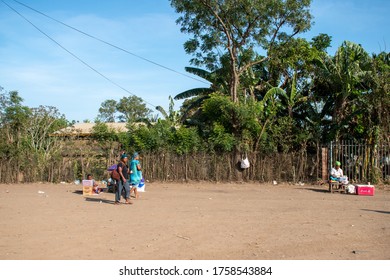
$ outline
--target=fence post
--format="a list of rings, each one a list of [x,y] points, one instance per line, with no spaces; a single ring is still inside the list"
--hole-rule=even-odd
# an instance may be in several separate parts
[[[328,148],[326,147],[322,147],[321,150],[321,157],[322,161],[321,166],[322,176],[322,180],[328,180]]]
[[[329,160],[328,165],[329,163],[328,168],[329,169],[333,167],[333,141],[330,142]]]

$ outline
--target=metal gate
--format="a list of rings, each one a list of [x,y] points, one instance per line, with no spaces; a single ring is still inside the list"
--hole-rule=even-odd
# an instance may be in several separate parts
[[[390,183],[390,146],[385,144],[373,145],[366,142],[342,141],[331,142],[326,149],[327,149],[327,158],[328,172],[333,167],[336,161],[340,161],[343,172],[348,177],[351,182],[379,182]]]

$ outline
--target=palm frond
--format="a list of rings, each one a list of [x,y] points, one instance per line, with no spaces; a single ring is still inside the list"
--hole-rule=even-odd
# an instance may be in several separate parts
[[[263,101],[266,101],[272,97],[279,96],[286,96],[286,94],[284,90],[278,87],[273,87],[269,90],[268,90],[263,99]]]
[[[208,95],[214,92],[214,90],[210,88],[196,88],[194,89],[188,90],[181,93],[180,93],[174,97],[175,100],[179,100],[188,98],[196,96]]]
[[[294,104],[297,94],[298,90],[297,92],[297,74],[295,70],[292,78],[292,80],[291,91],[289,100],[289,104]]]
[[[192,67],[185,67],[185,70],[189,73],[193,74],[206,80],[210,82],[211,84],[212,77],[212,73],[206,70],[198,68]]]
[[[159,106],[155,106],[157,107],[155,109],[161,113],[166,120],[167,118],[168,120],[169,116],[163,107]]]

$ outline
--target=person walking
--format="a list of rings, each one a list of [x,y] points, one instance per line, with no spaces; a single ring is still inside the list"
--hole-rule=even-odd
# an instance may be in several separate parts
[[[131,188],[130,193],[133,192],[134,192],[135,198],[138,198],[138,186],[142,178],[142,171],[141,166],[139,160],[139,155],[137,152],[133,154],[132,160],[130,164],[130,168],[131,172],[130,176],[131,182]]]
[[[115,205],[119,205],[120,203],[122,192],[124,188],[125,194],[125,204],[133,204],[130,200],[130,194],[129,175],[130,171],[128,165],[128,158],[126,154],[121,154],[121,159],[117,166],[117,170],[119,174],[120,178],[118,183],[118,187],[116,191],[115,201]]]

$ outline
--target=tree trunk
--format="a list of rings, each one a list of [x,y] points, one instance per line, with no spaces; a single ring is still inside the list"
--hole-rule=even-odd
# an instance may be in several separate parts
[[[232,71],[230,81],[230,93],[231,99],[234,103],[238,103],[239,102],[238,93],[239,80],[239,76],[236,70],[234,65],[233,64],[231,71]]]
[[[338,141],[340,137],[340,124],[344,121],[346,109],[347,107],[347,101],[344,97],[340,97],[340,99],[336,100],[333,115],[333,123],[336,127],[335,140]]]
[[[288,106],[288,113],[290,118],[293,118],[293,110],[292,106]]]
[[[236,181],[241,182],[243,181],[243,175],[241,170],[240,165],[242,158],[241,159],[241,154],[237,146],[236,146],[234,150],[234,166]]]

